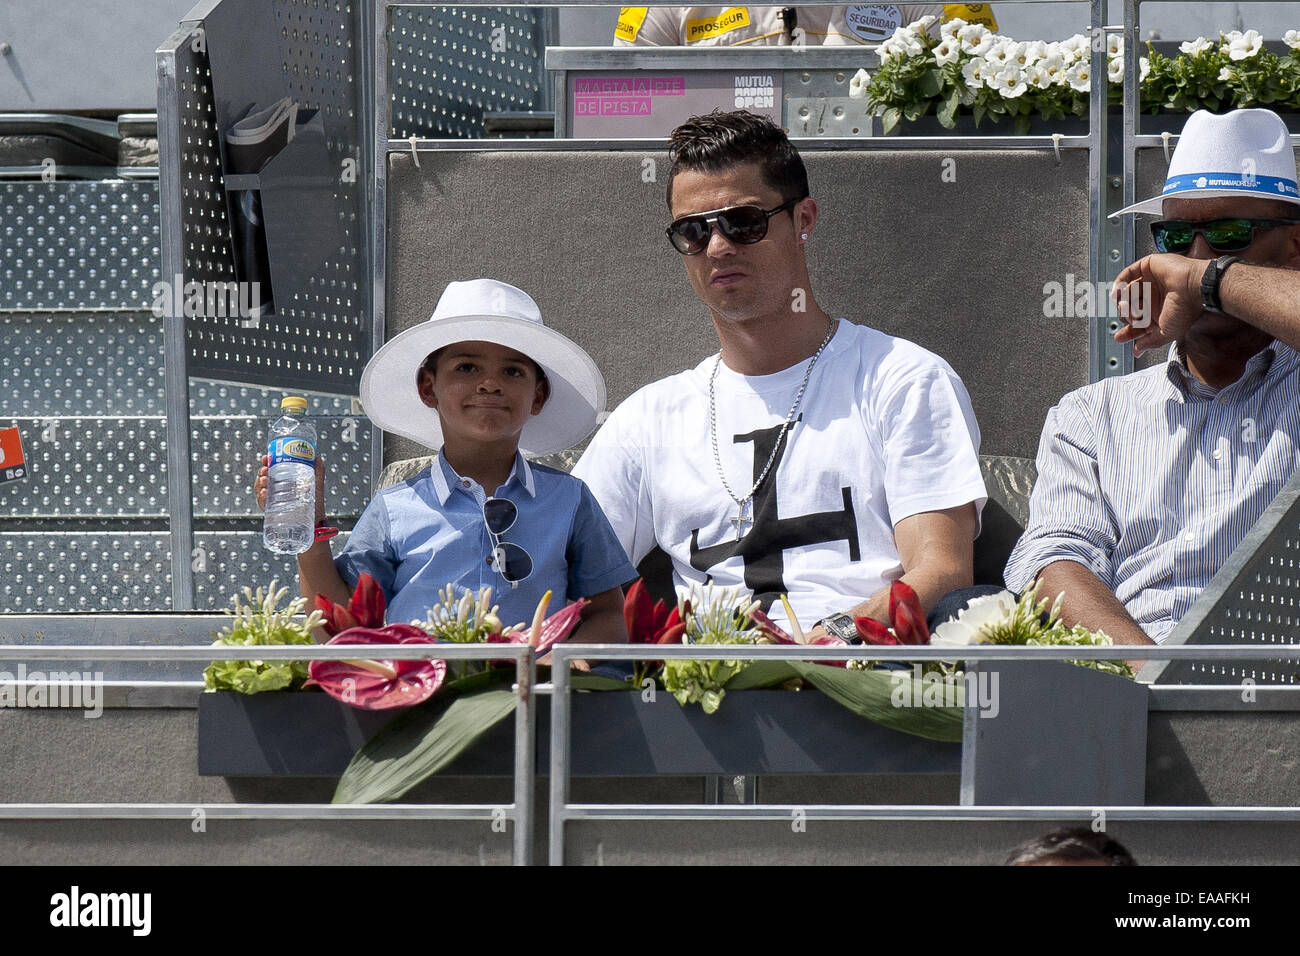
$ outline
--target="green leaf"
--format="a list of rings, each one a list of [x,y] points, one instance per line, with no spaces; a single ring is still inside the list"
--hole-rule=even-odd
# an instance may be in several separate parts
[[[938,97],[943,84],[943,76],[941,70],[937,68],[929,70],[921,76],[918,86],[919,93],[924,97]]]
[[[889,133],[899,124],[902,115],[900,109],[896,107],[888,107],[882,115],[882,131],[885,135]]]
[[[877,669],[861,671],[804,662],[790,662],[791,668],[824,694],[854,712],[888,728],[939,741],[960,742],[962,738],[963,713],[961,707],[895,706],[893,692],[902,686],[893,675],[901,672]],[[909,674],[903,671],[905,680],[912,683],[911,701],[920,702],[925,688]]]
[[[976,102],[973,106],[973,114],[975,126],[978,127],[986,112],[986,108],[981,102]]]
[[[332,802],[369,804],[392,801],[400,797],[426,778],[449,764],[485,733],[516,709],[517,697],[511,689],[492,688],[448,698],[441,693],[424,704],[412,708],[385,727],[356,753],[338,784]]]
[[[801,676],[791,667],[790,662],[780,660],[755,660],[725,684],[726,691],[757,689],[778,686]]]
[[[615,691],[622,691],[641,690],[640,686],[635,686],[628,681],[605,676],[579,672],[571,674],[569,679],[570,687],[576,690]]]
[[[940,123],[944,128],[951,129],[956,126],[956,114],[961,102],[961,91],[954,88],[937,110],[937,117]]]

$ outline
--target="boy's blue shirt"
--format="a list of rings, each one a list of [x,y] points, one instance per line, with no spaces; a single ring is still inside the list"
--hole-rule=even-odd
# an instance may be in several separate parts
[[[635,580],[637,573],[592,494],[582,481],[555,468],[529,463],[518,451],[511,475],[494,494],[514,501],[519,517],[501,539],[522,546],[533,559],[533,573],[513,589],[486,561],[493,547],[482,514],[482,502],[487,496],[474,480],[459,476],[440,453],[431,468],[404,482],[380,490],[365,509],[335,563],[342,579],[353,588],[363,571],[370,573],[385,592],[388,622],[425,621],[428,609],[439,601],[439,590],[452,583],[459,594],[490,585],[503,624],[529,623],[544,591],[553,590],[552,611],[579,597],[588,597]]]

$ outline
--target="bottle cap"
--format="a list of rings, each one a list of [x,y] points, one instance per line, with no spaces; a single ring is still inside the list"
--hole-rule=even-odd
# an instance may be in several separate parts
[[[307,407],[307,402],[305,398],[301,396],[285,396],[280,403],[281,410],[305,411]]]

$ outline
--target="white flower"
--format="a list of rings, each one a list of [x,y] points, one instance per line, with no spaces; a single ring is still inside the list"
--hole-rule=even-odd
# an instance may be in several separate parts
[[[1088,92],[1090,88],[1090,64],[1086,58],[1073,64],[1066,73],[1067,81],[1073,90],[1080,92]]]
[[[1244,35],[1241,31],[1234,30],[1225,34],[1221,34],[1222,44],[1229,44],[1241,39]]]
[[[961,51],[960,42],[955,38],[945,38],[932,50],[937,64],[941,66],[957,62]]]
[[[1076,34],[1060,43],[1059,50],[1068,65],[1090,53],[1090,44],[1088,38],[1081,34]]]
[[[1051,75],[1041,64],[1034,64],[1027,68],[1025,72],[1025,79],[1028,85],[1035,89],[1046,89],[1050,87],[1053,81]]]
[[[1066,67],[1063,57],[1058,53],[1051,53],[1036,64],[1046,73],[1050,81],[1058,85],[1063,85],[1066,81]]]
[[[1042,60],[1047,56],[1048,46],[1044,41],[1032,41],[1027,43],[1023,44],[1024,49],[1022,63],[1026,66],[1032,65]]]
[[[982,57],[974,57],[962,66],[963,77],[968,87],[977,89],[983,86],[985,76],[989,71],[988,65]]]
[[[1234,73],[1230,68],[1225,66],[1221,70],[1218,76],[1218,80],[1221,82],[1226,82],[1231,81],[1234,77]]]
[[[1005,98],[1017,98],[1027,91],[1027,87],[1022,70],[1013,64],[1008,64],[994,76],[993,88]]]
[[[982,628],[1010,617],[1016,605],[1016,597],[1006,590],[997,594],[976,598],[970,601],[968,605],[956,618],[938,626],[931,634],[930,646],[962,647],[985,642],[979,633]]]
[[[1116,58],[1109,61],[1108,68],[1108,82],[1119,84],[1123,84],[1124,72],[1124,60]]]
[[[1262,46],[1262,37],[1258,32],[1252,29],[1232,40],[1228,45],[1228,53],[1231,60],[1238,61],[1252,57],[1258,54]]]
[[[849,89],[849,94],[850,98],[859,99],[865,98],[867,94],[867,87],[870,81],[870,74],[864,69],[859,69],[850,80]]]
[[[889,38],[882,42],[877,48],[876,53],[882,64],[894,59],[902,57],[905,53],[905,48],[900,45],[895,45],[893,39]]]
[[[989,50],[983,55],[991,67],[999,69],[1007,64],[1010,57],[1011,49],[1011,44],[1000,40],[995,42]]]
[[[1008,45],[1006,49],[1007,57],[1007,62],[1014,65],[1022,70],[1030,64],[1028,53],[1028,44],[1023,42],[1013,42]]]
[[[887,42],[892,43],[895,49],[900,49],[906,56],[911,57],[923,54],[926,49],[919,36],[908,27],[898,29]]]
[[[1290,49],[1300,49],[1300,30],[1287,30],[1283,36],[1283,40]]]
[[[1142,82],[1147,78],[1150,70],[1150,59],[1142,56],[1139,60],[1139,81]]]
[[[1185,41],[1181,43],[1179,48],[1181,53],[1195,56],[1214,49],[1216,43],[1204,37],[1199,37],[1194,41]]]
[[[917,34],[925,34],[933,24],[937,22],[939,18],[933,15],[927,15],[908,25],[908,28]]]
[[[1107,34],[1107,55],[1110,57],[1122,57],[1124,48],[1122,36],[1117,34]]]
[[[958,39],[960,30],[964,27],[968,25],[966,21],[960,18],[954,18],[941,24],[940,31],[941,38],[950,39]]]
[[[1062,57],[1061,44],[1058,42],[1054,41],[1046,44],[1046,48],[1042,58],[1045,59],[1055,56]]]
[[[969,24],[961,29],[958,34],[963,52],[973,55],[982,57],[993,45],[994,41],[993,36],[987,28],[980,24]]]

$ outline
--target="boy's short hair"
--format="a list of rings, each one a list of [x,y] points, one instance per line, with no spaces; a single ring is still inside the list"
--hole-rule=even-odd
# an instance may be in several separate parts
[[[439,356],[452,346],[448,345],[431,352],[420,366],[420,371],[427,371],[432,375],[436,375],[436,366]],[[525,356],[534,369],[539,382],[545,382],[549,389],[549,381],[543,368],[534,360]]]
[[[1110,866],[1135,866],[1136,862],[1126,849],[1117,841],[1103,833],[1095,832],[1088,828],[1062,828],[1025,842],[1011,851],[1004,865],[1028,865],[1050,860],[1059,861],[1101,862]]]
[[[783,201],[799,200],[809,195],[807,173],[801,158],[783,130],[766,117],[744,110],[722,112],[716,111],[692,117],[672,131],[669,142],[669,153],[672,164],[668,177],[667,202],[671,210],[673,179],[682,171],[721,172],[739,164],[755,163],[761,168],[765,183],[780,194]]]

